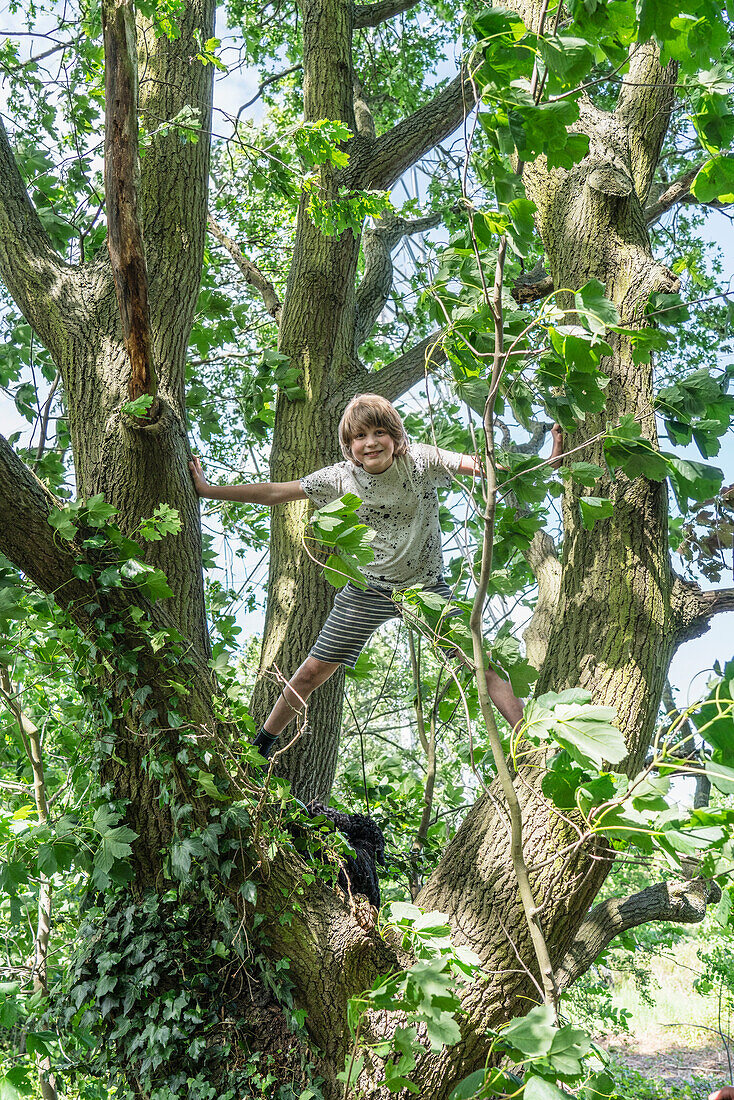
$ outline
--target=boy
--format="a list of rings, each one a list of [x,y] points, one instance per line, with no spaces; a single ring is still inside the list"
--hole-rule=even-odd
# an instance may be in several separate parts
[[[207,485],[197,458],[189,464],[197,493],[203,497],[269,505],[310,498],[319,508],[351,491],[363,501],[357,514],[376,534],[371,544],[375,560],[362,570],[370,586],[364,592],[350,583],[336,593],[334,606],[309,655],[288,682],[254,742],[263,757],[271,755],[282,731],[300,710],[312,692],[326,681],[342,663],[353,667],[364,645],[377,627],[400,613],[390,596],[393,590],[420,585],[450,600],[452,594],[442,575],[442,555],[437,488],[450,486],[453,475],[480,473],[477,459],[424,444],[410,444],[399,414],[387,400],[376,394],[363,394],[349,401],[339,425],[339,441],[345,461],[316,471],[294,482],[223,486]],[[522,719],[523,707],[508,684],[491,669],[486,673],[490,699],[513,728]],[[555,468],[560,462],[562,439],[558,427],[554,425],[552,463]]]

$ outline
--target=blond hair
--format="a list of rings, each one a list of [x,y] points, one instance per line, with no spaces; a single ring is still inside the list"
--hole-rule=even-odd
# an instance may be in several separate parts
[[[348,404],[345,409],[339,424],[339,440],[342,453],[347,460],[354,462],[351,450],[351,444],[356,435],[361,431],[380,428],[388,432],[395,445],[394,456],[399,457],[407,453],[409,442],[403,423],[398,413],[391,403],[380,395],[368,393],[355,396]]]

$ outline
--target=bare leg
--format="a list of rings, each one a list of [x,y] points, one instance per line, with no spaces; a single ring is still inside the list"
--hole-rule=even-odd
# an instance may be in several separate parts
[[[262,728],[272,737],[278,737],[294,717],[301,712],[303,704],[313,691],[329,679],[339,666],[339,663],[325,662],[310,656],[299,667],[285,687]]]
[[[492,703],[513,729],[523,719],[523,703],[514,693],[509,682],[501,678],[491,667],[485,674],[488,690]]]

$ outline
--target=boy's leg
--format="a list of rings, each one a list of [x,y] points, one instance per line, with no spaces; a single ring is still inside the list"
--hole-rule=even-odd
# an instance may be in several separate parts
[[[285,686],[254,742],[259,751],[266,756],[270,755],[280,734],[295,716],[301,712],[306,701],[312,692],[330,678],[339,666],[339,662],[325,662],[309,655]]]
[[[523,719],[524,703],[515,695],[509,682],[500,677],[496,671],[491,667],[485,670],[485,677],[490,700],[495,707],[513,729]],[[470,661],[462,651],[458,649],[454,652],[458,660],[467,668],[472,668]]]
[[[523,719],[523,703],[514,693],[509,682],[502,678],[490,667],[485,673],[488,690],[492,703],[513,729]]]

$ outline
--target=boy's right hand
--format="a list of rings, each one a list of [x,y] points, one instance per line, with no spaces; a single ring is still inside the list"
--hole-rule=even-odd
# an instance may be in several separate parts
[[[208,484],[204,476],[200,461],[195,455],[189,463],[189,467],[196,491],[199,496],[205,495]]]

